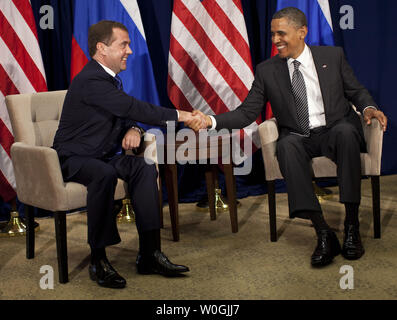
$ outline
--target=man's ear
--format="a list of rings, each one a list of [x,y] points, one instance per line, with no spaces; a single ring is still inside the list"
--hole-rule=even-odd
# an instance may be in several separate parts
[[[97,52],[101,55],[106,55],[106,50],[105,46],[106,47],[104,43],[100,42],[97,42],[96,46]]]
[[[308,28],[306,26],[302,26],[299,30],[299,33],[301,40],[305,39],[306,36],[308,32]]]

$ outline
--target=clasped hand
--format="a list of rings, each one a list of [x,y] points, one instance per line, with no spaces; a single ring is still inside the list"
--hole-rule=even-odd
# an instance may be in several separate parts
[[[188,126],[195,131],[199,131],[200,129],[204,129],[208,128],[212,126],[212,123],[211,118],[206,115],[200,111],[198,110],[194,110],[193,112],[179,111],[179,117],[178,121],[182,121]]]

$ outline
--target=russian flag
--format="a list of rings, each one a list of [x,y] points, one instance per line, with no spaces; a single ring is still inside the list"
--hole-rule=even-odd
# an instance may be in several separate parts
[[[328,0],[278,0],[277,5],[277,11],[278,11],[286,7],[296,7],[306,14],[308,25],[308,32],[305,41],[308,45],[319,45],[332,46],[334,45],[333,30],[332,22],[329,4]],[[272,118],[272,114],[269,103],[266,110],[266,119]],[[278,54],[277,48],[272,44],[271,57]]]
[[[89,59],[88,44],[88,30],[91,25],[103,20],[111,20],[120,22],[127,27],[131,41],[130,47],[133,53],[129,57],[127,61],[127,69],[119,74],[123,82],[123,88],[125,92],[138,99],[159,105],[159,99],[153,74],[153,70],[147,45],[138,5],[136,0],[86,0],[82,1],[75,1],[74,20],[74,35],[72,41],[71,79],[80,72]]]

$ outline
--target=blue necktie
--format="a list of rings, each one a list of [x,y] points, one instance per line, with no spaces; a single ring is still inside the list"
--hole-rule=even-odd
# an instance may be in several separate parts
[[[123,87],[121,77],[120,79],[119,75],[117,75],[113,78],[115,79],[117,83],[117,87],[119,90],[123,90]]]
[[[123,90],[123,87],[121,77],[120,79],[119,75],[117,75],[113,78],[115,79],[117,83],[117,87],[119,90]],[[119,155],[122,154],[122,148],[121,143],[119,146],[118,144],[116,151],[115,150],[115,155]],[[124,120],[123,120],[121,122],[124,126]]]

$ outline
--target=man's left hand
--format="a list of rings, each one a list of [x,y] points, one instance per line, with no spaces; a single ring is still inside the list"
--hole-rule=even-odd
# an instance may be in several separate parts
[[[132,128],[128,130],[124,137],[122,141],[122,147],[124,150],[128,150],[136,148],[140,147],[139,146],[141,141],[141,137],[139,129],[133,128]]]
[[[375,108],[366,108],[364,112],[364,119],[368,126],[369,125],[371,124],[371,120],[372,118],[376,118],[380,123],[383,129],[383,131],[386,131],[387,123],[387,118],[382,111],[374,109]]]

